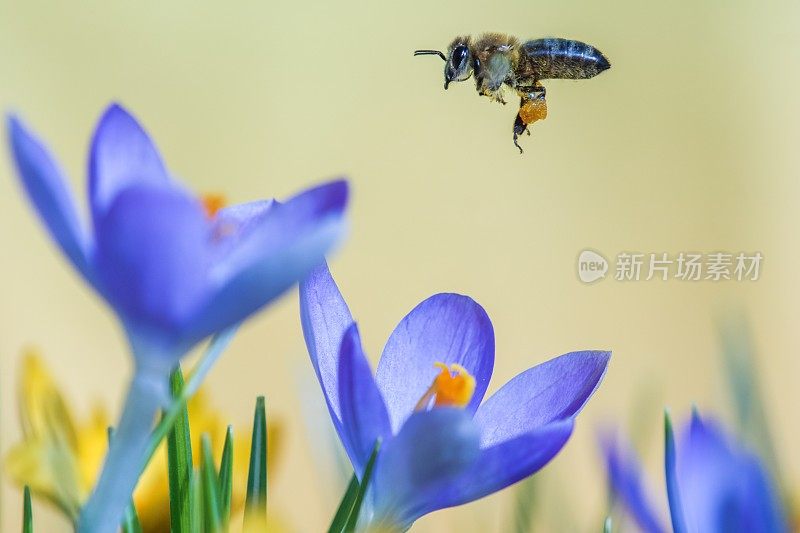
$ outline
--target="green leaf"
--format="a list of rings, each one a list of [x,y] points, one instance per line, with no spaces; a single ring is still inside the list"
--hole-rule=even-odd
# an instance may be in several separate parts
[[[24,488],[23,499],[23,525],[22,529],[23,533],[33,533],[33,523],[32,510],[30,490],[27,484]]]
[[[124,533],[142,533],[142,529],[133,501],[131,501],[125,512],[125,514],[123,518],[122,529]]]
[[[201,481],[201,477],[198,470],[190,470],[189,487],[189,504],[191,520],[191,523],[197,525],[197,532],[202,532],[203,516],[204,512],[203,507],[203,501]]]
[[[232,487],[233,445],[233,431],[230,424],[227,429],[219,470],[218,485],[218,491],[220,503],[220,513],[223,524],[228,524],[230,520]]]
[[[215,335],[211,340],[205,352],[189,374],[187,383],[182,389],[179,397],[174,398],[170,405],[153,431],[148,442],[146,456],[148,462],[152,458],[160,443],[167,435],[187,402],[197,391],[210,370],[230,343],[238,328],[238,324]]]
[[[612,531],[612,518],[609,516],[605,518],[603,529],[603,533],[611,533]]]
[[[328,530],[329,533],[339,533],[343,530],[358,493],[359,483],[356,475],[353,474],[335,515]]]
[[[537,478],[531,476],[520,483],[516,489],[515,498],[513,520],[513,530],[517,533],[529,533],[532,529],[532,518],[537,502],[538,491],[537,488]]]
[[[665,448],[664,460],[666,483],[670,514],[674,533],[685,533],[687,530],[684,520],[680,495],[676,474],[676,450],[672,423],[669,411],[665,409],[664,414],[665,442],[664,444]]]
[[[265,400],[263,396],[258,396],[254,416],[251,444],[250,459],[245,510],[247,515],[258,517],[262,520],[266,520],[267,492],[267,431],[265,405]]]
[[[378,439],[375,444],[372,452],[367,464],[358,490],[347,520],[342,530],[345,533],[349,533],[354,532],[360,512],[361,506],[366,493],[369,487],[375,462],[380,448],[380,439]]]
[[[220,512],[220,504],[218,490],[218,478],[214,464],[209,435],[204,433],[201,438],[201,468],[204,524],[205,523],[204,531],[212,533],[217,533],[222,531],[222,526]]]
[[[191,518],[189,482],[192,470],[192,453],[191,438],[187,406],[184,402],[178,414],[172,429],[167,436],[167,448],[171,531],[175,533],[189,533],[193,531]],[[179,398],[184,388],[184,379],[179,365],[172,373],[170,377],[170,385],[173,398]],[[167,415],[162,414],[162,419]]]
[[[722,351],[729,389],[737,421],[739,435],[758,450],[760,455],[767,464],[778,487],[785,487],[784,475],[778,460],[766,406],[764,404],[757,363],[759,357],[748,321],[740,314],[724,317],[719,323]]]

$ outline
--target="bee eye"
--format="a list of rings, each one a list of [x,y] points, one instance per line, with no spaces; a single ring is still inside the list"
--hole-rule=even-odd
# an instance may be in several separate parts
[[[452,55],[452,61],[454,69],[460,69],[463,65],[468,53],[468,49],[466,45],[459,45],[453,50]]]

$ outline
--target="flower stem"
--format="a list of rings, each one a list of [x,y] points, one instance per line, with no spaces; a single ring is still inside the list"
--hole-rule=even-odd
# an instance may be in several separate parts
[[[151,435],[147,447],[145,464],[150,460],[161,442],[172,428],[185,404],[197,391],[208,373],[216,361],[229,344],[239,326],[235,326],[218,334],[212,339],[206,352],[190,373],[179,395],[175,397],[169,406],[163,413],[161,418]]]
[[[151,428],[156,415],[162,404],[167,383],[167,376],[145,370],[137,370],[131,383],[125,402],[125,406],[106,458],[102,472],[93,492],[82,511],[77,529],[78,533],[112,533],[118,530],[143,466]]]
[[[77,529],[77,533],[113,533],[117,530],[140,475],[165,436],[169,433],[184,405],[198,389],[211,368],[233,338],[239,326],[234,326],[216,335],[201,359],[191,373],[179,396],[174,398],[151,434],[154,418],[168,393],[168,374],[145,369],[137,370],[130,387],[121,419],[112,442],[99,480],[91,496],[82,510]]]

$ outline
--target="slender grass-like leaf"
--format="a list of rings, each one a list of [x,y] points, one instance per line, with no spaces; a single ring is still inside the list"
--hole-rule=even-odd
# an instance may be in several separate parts
[[[228,525],[230,518],[233,472],[232,474],[233,458],[233,431],[231,426],[228,425],[219,469],[218,484],[218,490],[220,505],[220,512],[223,525]]]
[[[33,533],[33,523],[32,510],[30,490],[28,486],[26,485],[23,492],[23,522],[22,533]]]
[[[202,532],[203,519],[204,515],[202,489],[201,477],[198,470],[193,470],[190,472],[189,485],[190,505],[191,523],[196,525],[196,532]]]
[[[761,456],[766,462],[779,487],[785,487],[784,474],[779,465],[773,437],[769,422],[768,411],[764,403],[757,362],[759,358],[748,321],[743,316],[731,316],[720,321],[718,327],[721,339],[723,361],[732,402],[735,411],[739,434],[746,439],[759,451]]]
[[[537,498],[538,492],[536,488],[536,477],[529,477],[520,483],[515,493],[515,498],[513,518],[513,530],[517,533],[529,533],[532,529],[532,520],[534,509],[537,503]]]
[[[672,525],[674,533],[684,533],[687,531],[684,520],[681,501],[676,474],[676,453],[672,423],[669,412],[666,409],[664,415],[665,439],[665,473],[668,499]]]
[[[185,402],[179,411],[172,429],[167,436],[167,449],[171,532],[176,533],[189,533],[193,532],[191,519],[189,481],[193,467],[192,462],[192,451],[188,412]],[[178,366],[170,375],[170,385],[173,398],[180,398],[185,385],[181,370]],[[166,415],[162,414],[162,419]]]
[[[222,527],[219,496],[218,489],[218,477],[215,469],[211,447],[210,439],[208,434],[203,434],[201,438],[201,476],[204,517],[204,531],[208,533],[217,533],[222,531]]]
[[[612,519],[610,516],[605,518],[603,529],[603,533],[612,533],[612,529],[613,523],[612,524]]]
[[[362,504],[370,483],[374,466],[380,447],[380,439],[378,439],[375,444],[368,462],[365,467],[364,474],[347,520],[342,531],[345,533],[351,533],[355,531]]]
[[[122,528],[123,533],[142,533],[142,529],[134,503],[131,501],[125,512],[123,519]]]
[[[215,335],[211,340],[204,354],[188,375],[186,383],[179,397],[174,398],[167,410],[162,413],[162,417],[150,436],[147,447],[146,456],[149,462],[161,442],[167,435],[188,401],[197,391],[208,373],[218,359],[230,343],[238,329],[238,325],[234,326]]]
[[[131,381],[126,397],[119,425],[125,436],[110,448],[94,490],[82,508],[77,529],[82,532],[95,531],[110,531],[119,526],[126,507],[137,482],[161,441],[170,430],[183,405],[197,390],[210,369],[227,346],[238,328],[234,326],[212,337],[208,348],[190,376],[180,398],[173,401],[155,430],[151,431],[152,422],[161,407],[158,395],[153,394],[153,380],[158,378],[154,374],[153,369],[139,368]]]
[[[264,521],[266,516],[267,496],[267,431],[265,405],[265,400],[263,396],[258,396],[254,416],[251,445],[251,449],[246,500],[246,515],[263,517]]]
[[[356,475],[354,473],[328,530],[328,533],[339,533],[343,530],[358,493],[359,483]]]

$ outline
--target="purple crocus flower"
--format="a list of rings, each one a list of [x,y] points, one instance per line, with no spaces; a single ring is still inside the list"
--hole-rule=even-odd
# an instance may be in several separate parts
[[[67,182],[45,146],[14,115],[8,118],[8,130],[14,159],[22,185],[48,231],[74,267],[114,308],[124,325],[139,363],[171,368],[184,353],[203,338],[238,323],[291,287],[315,267],[343,234],[347,184],[338,180],[303,192],[283,203],[260,201],[224,208],[210,217],[202,202],[171,176],[153,142],[137,121],[120,105],[111,105],[101,117],[91,142],[88,170],[88,199],[91,215],[91,229],[87,230],[70,193]]]
[[[673,442],[669,423],[666,442],[665,465],[669,512],[675,533],[734,533],[738,532],[767,533],[788,531],[787,526],[772,479],[757,457],[723,430],[721,425],[713,419],[703,418],[696,411],[682,430],[676,446]],[[652,500],[646,488],[638,459],[628,445],[610,437],[604,439],[603,445],[610,487],[615,498],[643,531],[650,533],[668,532],[661,514],[652,504]]]
[[[14,162],[25,191],[53,239],[80,274],[112,306],[122,322],[135,356],[136,369],[105,465],[95,490],[84,508],[78,530],[82,533],[115,531],[143,465],[148,436],[157,410],[169,399],[167,375],[183,355],[202,339],[238,324],[302,279],[340,239],[345,229],[344,214],[349,189],[344,181],[335,181],[305,191],[283,203],[265,200],[219,209],[209,209],[172,177],[153,142],[136,120],[119,105],[112,105],[102,115],[91,142],[88,170],[88,201],[91,217],[90,230],[81,219],[63,174],[47,149],[15,116],[9,117],[7,125]]]
[[[321,265],[300,286],[301,316],[305,340],[334,424],[360,480],[376,439],[382,442],[360,523],[402,530],[424,514],[484,497],[524,478],[542,468],[565,445],[573,429],[575,417],[598,386],[605,373],[611,353],[594,351],[573,352],[522,372],[483,402],[494,364],[494,329],[484,309],[469,297],[455,294],[437,294],[422,302],[402,320],[388,339],[374,377],[361,346],[358,329],[326,265]]]

